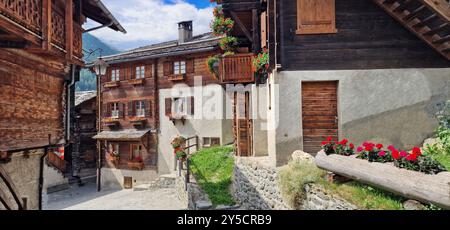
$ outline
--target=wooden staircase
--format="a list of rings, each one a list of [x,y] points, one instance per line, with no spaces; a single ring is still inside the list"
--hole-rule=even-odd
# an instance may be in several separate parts
[[[450,4],[448,0],[372,0],[408,29],[424,41],[448,60],[450,60]]]

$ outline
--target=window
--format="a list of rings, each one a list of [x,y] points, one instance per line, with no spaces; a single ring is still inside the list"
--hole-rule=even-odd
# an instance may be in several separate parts
[[[112,103],[111,106],[111,117],[114,118],[119,118],[120,111],[119,107],[119,103]]]
[[[145,117],[145,105],[144,101],[137,101],[135,104],[136,112],[136,116],[139,117]]]
[[[141,79],[145,78],[145,66],[140,66],[136,67],[136,79]]]
[[[120,81],[120,69],[113,69],[111,73],[111,80],[112,82],[116,81]]]
[[[186,62],[184,61],[178,61],[174,62],[174,73],[175,75],[182,74],[186,74]]]
[[[130,159],[133,160],[139,158],[143,159],[142,158],[142,145],[132,144],[131,147],[131,151],[132,149]]]
[[[316,34],[337,33],[336,26],[335,0],[297,0],[297,29],[296,33],[301,35],[312,34]]]
[[[120,154],[120,145],[118,144],[109,144],[109,150],[111,154],[115,156],[119,156]]]
[[[203,137],[203,147],[206,148],[217,146],[220,146],[220,138],[210,137]]]
[[[186,111],[185,106],[186,106],[186,102],[185,98],[175,98],[173,104],[173,114],[178,115],[186,115]]]
[[[195,111],[194,105],[195,101],[194,102],[194,97],[184,97],[182,98],[166,98],[165,101],[165,112],[166,116],[182,116],[189,115],[193,116]]]

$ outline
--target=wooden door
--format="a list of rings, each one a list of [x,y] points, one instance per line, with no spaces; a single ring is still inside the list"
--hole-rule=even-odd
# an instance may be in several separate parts
[[[233,126],[235,142],[236,156],[252,156],[252,123],[250,111],[250,92],[235,92],[233,96],[233,114],[234,118],[233,122]]]
[[[327,136],[332,136],[334,141],[338,139],[338,127],[337,92],[337,82],[302,82],[302,114],[303,136],[303,150],[308,153],[315,155],[321,148],[321,142],[325,140]]]

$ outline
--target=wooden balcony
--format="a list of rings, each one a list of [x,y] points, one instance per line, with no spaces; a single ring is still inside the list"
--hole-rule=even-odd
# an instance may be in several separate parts
[[[247,83],[251,83],[255,82],[255,78],[254,74],[252,70],[252,62],[254,54],[250,53],[244,54],[238,54],[221,57],[219,64],[219,76],[221,83],[228,84]]]
[[[186,79],[186,75],[184,74],[177,74],[179,75],[174,75],[168,76],[168,80],[171,81],[184,81]]]
[[[118,81],[114,81],[112,82],[108,82],[104,84],[104,87],[107,88],[115,88],[120,86],[120,82]]]
[[[0,30],[5,31],[8,35],[5,41],[26,41],[18,44],[24,44],[23,47],[12,47],[15,48],[25,48],[31,52],[47,54],[70,61],[77,64],[82,64],[82,27],[78,23],[74,21],[72,15],[74,15],[73,6],[70,1],[64,4],[59,4],[55,1],[43,0],[28,0],[24,1],[16,0],[0,0]]]

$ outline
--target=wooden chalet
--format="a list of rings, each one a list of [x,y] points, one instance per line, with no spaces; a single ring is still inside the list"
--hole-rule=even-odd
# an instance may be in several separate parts
[[[88,18],[114,30],[124,32],[123,28],[107,9],[100,0],[0,0],[0,146],[0,209],[37,209],[41,208],[43,192],[44,172],[43,166],[44,158],[49,154],[47,160],[60,170],[65,170],[66,164],[63,159],[64,149],[70,151],[73,140],[71,125],[73,117],[75,83],[79,78],[79,71],[83,64],[82,35],[86,30],[82,26]]]
[[[101,77],[98,90],[102,93],[99,101],[101,105],[100,120],[101,125],[98,135],[94,137],[98,140],[102,148],[100,154],[104,164],[102,171],[102,186],[119,186],[127,188],[153,181],[158,175],[173,173],[174,154],[170,141],[177,135],[182,135],[186,138],[202,134],[200,138],[204,146],[220,144],[230,139],[225,139],[221,129],[223,121],[217,120],[205,123],[193,117],[201,112],[202,106],[195,106],[197,99],[192,95],[173,95],[171,90],[181,84],[189,90],[196,86],[196,77],[200,77],[200,88],[212,86],[215,91],[221,92],[222,88],[218,80],[208,71],[206,63],[207,58],[220,52],[217,38],[210,33],[193,36],[193,26],[191,21],[185,21],[178,24],[179,39],[158,44],[142,47],[116,55],[108,56],[102,58],[108,65],[107,75]],[[206,133],[201,131],[207,129]],[[117,179],[118,174],[122,175]]]
[[[450,35],[450,3],[445,0],[278,0],[246,1],[220,0],[227,16],[234,20],[237,35],[251,41],[251,52],[258,53],[260,47],[267,47],[269,52],[270,75],[267,83],[256,87],[267,97],[262,99],[268,118],[242,117],[235,119],[234,127],[237,154],[241,156],[274,156],[278,165],[286,163],[293,151],[301,149],[313,154],[319,150],[321,141],[327,136],[332,136],[336,139],[348,138],[358,141],[375,140],[408,149],[430,136],[435,126],[433,121],[419,114],[429,114],[432,106],[439,100],[449,99]],[[239,55],[222,60],[220,76],[226,84],[254,83],[246,69],[226,64],[238,60]],[[234,96],[235,111],[242,107],[249,111],[258,105],[252,102],[255,92],[245,92]],[[254,122],[267,122],[272,129],[264,131],[256,130]],[[403,133],[415,133],[407,136],[392,130],[396,129]]]

